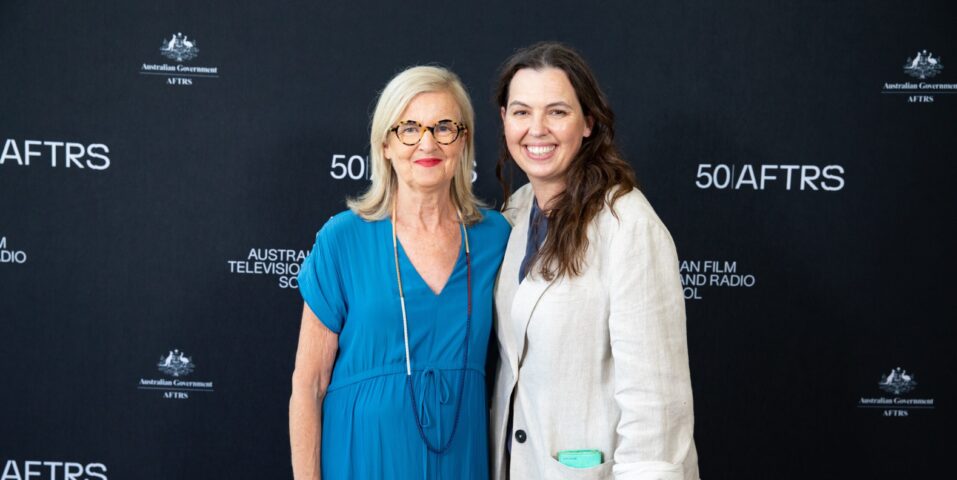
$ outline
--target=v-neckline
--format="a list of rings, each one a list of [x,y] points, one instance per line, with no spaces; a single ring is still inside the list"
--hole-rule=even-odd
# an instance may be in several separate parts
[[[463,257],[465,248],[465,233],[460,229],[464,228],[459,223],[460,233],[459,251],[448,276],[442,286],[439,292],[435,292],[424,279],[411,259],[407,254],[400,238],[396,235],[396,243],[400,258],[400,269],[401,267],[401,260],[404,259],[404,263],[411,267],[417,281],[423,285],[427,291],[431,293],[433,298],[439,298],[445,292],[453,277]],[[391,217],[388,219],[390,237],[393,226]]]

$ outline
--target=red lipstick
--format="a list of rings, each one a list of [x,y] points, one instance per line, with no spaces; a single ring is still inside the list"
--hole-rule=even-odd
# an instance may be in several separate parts
[[[420,158],[422,159],[415,160],[414,163],[421,166],[429,168],[433,167],[439,164],[443,160],[436,158]]]

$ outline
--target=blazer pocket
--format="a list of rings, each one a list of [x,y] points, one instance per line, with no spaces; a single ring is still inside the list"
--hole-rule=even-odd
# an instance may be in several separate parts
[[[554,458],[549,456],[545,465],[545,478],[549,480],[559,480],[563,479],[580,480],[613,480],[613,461],[607,461],[597,466],[586,468],[575,468],[567,466],[559,462]]]

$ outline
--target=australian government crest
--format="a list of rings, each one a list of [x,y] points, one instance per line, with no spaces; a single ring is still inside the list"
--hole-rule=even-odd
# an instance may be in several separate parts
[[[139,73],[143,75],[165,76],[167,85],[192,85],[197,79],[206,78],[219,78],[219,66],[203,66],[186,64],[200,57],[199,41],[182,32],[174,32],[167,38],[162,39],[158,51],[161,56],[174,63],[156,63],[146,62],[142,63]]]
[[[867,409],[879,409],[884,417],[906,417],[911,415],[914,410],[934,410],[936,401],[932,398],[920,398],[909,394],[915,391],[918,385],[916,375],[901,367],[896,367],[885,373],[881,374],[876,383],[877,389],[885,394],[878,397],[861,397],[857,405],[858,408]]]
[[[884,82],[881,94],[898,95],[905,95],[908,103],[933,103],[937,95],[952,95],[957,94],[957,83],[933,82],[929,80],[942,74],[945,66],[940,55],[936,55],[927,49],[920,49],[912,56],[908,56],[902,67],[902,72],[911,78],[903,81]]]
[[[195,367],[191,360],[182,352],[177,349],[169,351],[167,354],[160,357],[160,361],[157,366],[160,371],[170,376],[176,377],[188,375],[190,373],[192,373]]]
[[[184,36],[181,32],[175,34],[168,40],[163,40],[160,50],[162,55],[174,61],[181,62],[191,60],[197,57],[199,53],[198,42],[189,40],[188,35]]]
[[[137,388],[141,390],[161,391],[164,399],[188,399],[191,393],[198,392],[208,393],[214,391],[213,381],[188,379],[184,378],[193,373],[196,368],[193,358],[181,350],[174,348],[159,356],[159,360],[155,365],[157,370],[166,378],[140,378]]]
[[[928,50],[918,51],[914,58],[908,58],[903,67],[905,73],[915,78],[922,80],[934,77],[944,68],[939,57],[934,57],[932,53],[928,53]]]

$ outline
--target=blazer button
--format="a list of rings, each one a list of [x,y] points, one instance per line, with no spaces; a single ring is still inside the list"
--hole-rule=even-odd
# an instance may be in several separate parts
[[[526,441],[527,437],[526,432],[523,430],[517,430],[514,435],[515,438],[517,442],[522,443]]]

